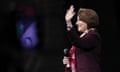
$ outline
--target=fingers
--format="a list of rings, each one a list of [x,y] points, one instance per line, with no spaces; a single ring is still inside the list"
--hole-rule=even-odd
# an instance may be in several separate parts
[[[74,8],[73,4],[72,6],[71,4],[70,8]]]
[[[67,12],[74,12],[74,6],[72,4],[69,9],[68,8]]]
[[[76,15],[75,14],[75,12],[72,12],[72,16]]]
[[[64,57],[63,60],[63,64],[69,64],[69,58],[68,57]]]
[[[69,9],[68,8],[67,12],[65,16],[65,20],[67,21],[71,21],[71,20],[75,14],[74,10],[74,6],[72,4]]]
[[[70,9],[73,13],[74,11],[74,6],[72,5],[71,4]]]
[[[71,5],[69,9],[67,10],[66,17],[65,15],[66,20],[71,20],[72,18],[75,14],[73,5]]]

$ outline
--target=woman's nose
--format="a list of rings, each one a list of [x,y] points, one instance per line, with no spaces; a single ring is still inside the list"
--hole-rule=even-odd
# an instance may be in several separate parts
[[[78,25],[78,21],[74,24]]]

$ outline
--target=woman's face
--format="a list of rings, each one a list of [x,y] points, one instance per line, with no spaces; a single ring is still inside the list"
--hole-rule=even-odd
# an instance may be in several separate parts
[[[83,21],[79,19],[79,15],[77,18],[77,23],[76,21],[77,28],[79,32],[85,32],[87,30],[87,26],[86,22]]]

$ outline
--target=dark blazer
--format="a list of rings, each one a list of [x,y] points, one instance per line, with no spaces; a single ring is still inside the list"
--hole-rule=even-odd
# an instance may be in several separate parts
[[[72,45],[76,46],[76,53],[77,67],[77,72],[100,72],[100,52],[101,44],[101,40],[100,36],[98,32],[94,30],[90,30],[86,35],[81,38],[80,39],[80,34],[79,36],[77,32],[73,27],[71,30],[67,32],[68,37],[70,42],[71,42]]]

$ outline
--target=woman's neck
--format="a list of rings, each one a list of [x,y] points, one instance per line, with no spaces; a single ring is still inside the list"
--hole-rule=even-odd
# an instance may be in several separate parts
[[[89,28],[91,29],[87,29],[80,35],[80,39],[81,38],[86,35],[89,31],[94,30],[96,29],[94,28]]]

